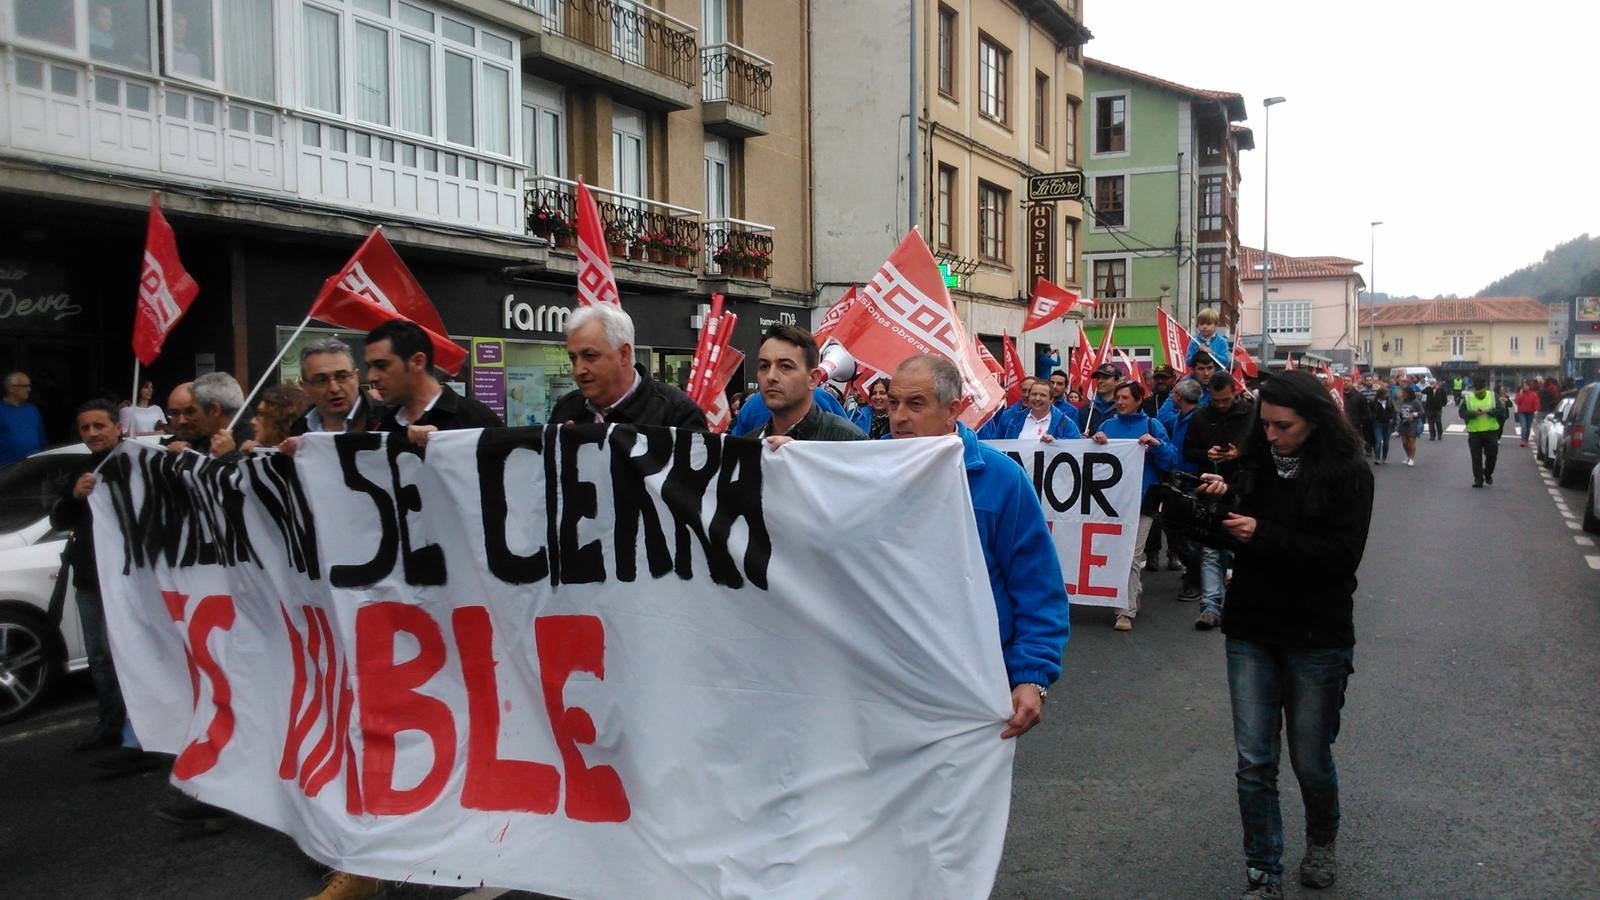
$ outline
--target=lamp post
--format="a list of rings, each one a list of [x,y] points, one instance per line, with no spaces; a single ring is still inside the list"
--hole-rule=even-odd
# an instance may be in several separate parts
[[[1262,254],[1263,288],[1261,319],[1261,348],[1263,363],[1270,368],[1273,356],[1273,351],[1267,321],[1267,311],[1270,283],[1269,223],[1270,199],[1270,111],[1274,105],[1286,102],[1286,98],[1279,96],[1264,99],[1263,104],[1266,110],[1263,144],[1264,163],[1263,176],[1263,231]]]
[[[1376,355],[1378,347],[1375,336],[1375,321],[1376,317],[1375,300],[1375,228],[1383,224],[1382,220],[1370,222],[1369,235],[1369,272],[1372,281],[1368,284],[1369,302],[1369,349],[1368,353],[1369,373],[1376,374]]]

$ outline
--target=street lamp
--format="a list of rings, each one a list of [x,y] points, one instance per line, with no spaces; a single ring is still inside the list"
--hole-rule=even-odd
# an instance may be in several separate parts
[[[1375,228],[1385,223],[1381,221],[1372,221],[1370,225],[1369,238],[1369,273],[1371,280],[1368,285],[1369,301],[1369,347],[1368,354],[1369,372],[1375,374],[1377,370],[1376,365],[1376,358],[1377,346],[1375,335],[1375,321],[1376,317],[1375,302]]]
[[[1263,363],[1270,368],[1273,352],[1267,321],[1267,309],[1270,286],[1269,220],[1270,200],[1270,111],[1272,106],[1285,102],[1287,98],[1279,96],[1266,98],[1262,103],[1266,110],[1263,144],[1264,163],[1263,174],[1263,239],[1262,254],[1263,288],[1261,319],[1261,347]]]

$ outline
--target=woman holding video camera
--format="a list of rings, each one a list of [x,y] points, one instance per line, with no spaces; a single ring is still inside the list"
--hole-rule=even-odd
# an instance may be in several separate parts
[[[1335,842],[1340,818],[1337,777],[1331,749],[1338,732],[1354,644],[1352,602],[1371,517],[1374,478],[1364,459],[1362,440],[1314,376],[1298,371],[1276,373],[1261,385],[1259,416],[1266,440],[1255,442],[1235,476],[1203,475],[1202,493],[1233,497],[1237,509],[1223,521],[1234,555],[1234,573],[1227,592],[1223,630],[1227,638],[1228,677],[1238,763],[1237,780],[1249,884],[1245,897],[1280,898],[1284,837],[1278,795],[1279,733],[1286,720],[1291,763],[1304,798],[1307,847],[1298,872],[1302,885],[1327,888],[1336,878]]]

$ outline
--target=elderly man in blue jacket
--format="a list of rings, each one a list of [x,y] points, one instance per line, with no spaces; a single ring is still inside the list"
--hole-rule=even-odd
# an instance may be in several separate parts
[[[957,421],[966,403],[961,375],[955,365],[943,357],[926,354],[904,360],[893,375],[889,398],[891,438],[898,439],[958,434],[964,445],[966,474],[999,622],[999,636],[1012,694],[1014,712],[1000,738],[1018,737],[1040,721],[1048,687],[1060,675],[1062,654],[1069,635],[1069,603],[1060,564],[1039,502],[1027,474],[1007,456],[979,442],[975,433]]]
[[[1052,405],[1051,389],[1048,383],[1035,380],[1026,390],[1021,406],[1003,409],[990,418],[978,431],[978,437],[983,440],[1012,439],[1035,440],[1048,443],[1058,439],[1065,440],[1079,439],[1083,436],[1073,418]]]

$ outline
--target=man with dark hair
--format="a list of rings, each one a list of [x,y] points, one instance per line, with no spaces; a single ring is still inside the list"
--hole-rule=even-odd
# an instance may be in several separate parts
[[[959,368],[942,356],[924,353],[902,361],[894,374],[889,398],[892,438],[959,436],[964,449],[964,464],[991,588],[985,600],[996,604],[1002,653],[1012,691],[1013,713],[1000,737],[1009,739],[1025,733],[1040,721],[1048,687],[1060,675],[1062,655],[1070,630],[1068,600],[1055,547],[1029,476],[1006,455],[985,445],[957,419],[967,404]]]
[[[1093,396],[1088,398],[1081,408],[1074,410],[1069,409],[1076,418],[1080,433],[1084,435],[1093,435],[1107,419],[1116,416],[1114,401],[1115,388],[1122,377],[1121,372],[1114,364],[1106,363],[1095,369],[1092,375],[1095,392]]]
[[[1077,416],[1077,410],[1066,397],[1070,380],[1064,371],[1057,369],[1050,374],[1049,379],[1052,395],[1052,405],[1061,410],[1064,415]]]
[[[411,443],[424,448],[431,432],[479,427],[500,427],[502,423],[499,417],[481,402],[458,395],[447,385],[440,383],[433,372],[433,346],[425,331],[411,321],[396,319],[384,323],[369,332],[365,340],[365,357],[370,384],[392,405],[385,410],[378,428],[392,432],[402,432]]]
[[[865,436],[860,429],[845,418],[824,410],[814,402],[811,387],[811,374],[818,364],[818,348],[810,332],[796,326],[777,323],[768,328],[759,350],[757,375],[762,397],[773,416],[758,433],[774,450],[791,440],[824,441],[862,440]]]
[[[1200,472],[1221,474],[1226,479],[1234,476],[1255,435],[1257,421],[1255,404],[1250,398],[1237,395],[1235,383],[1229,373],[1215,372],[1209,384],[1211,403],[1199,409],[1189,426],[1182,450],[1184,459],[1198,467]],[[1220,550],[1206,546],[1201,552],[1201,611],[1195,623],[1196,630],[1210,630],[1221,623],[1225,587],[1225,561]]]
[[[566,347],[577,389],[561,397],[551,410],[550,421],[568,424],[603,423],[669,426],[704,432],[707,428],[703,412],[682,390],[653,378],[648,369],[634,360],[634,327],[631,317],[618,307],[602,303],[579,308],[566,320]]]
[[[1150,417],[1157,417],[1165,406],[1175,384],[1176,372],[1172,366],[1164,364],[1151,369],[1151,393],[1142,401],[1141,408]]]

